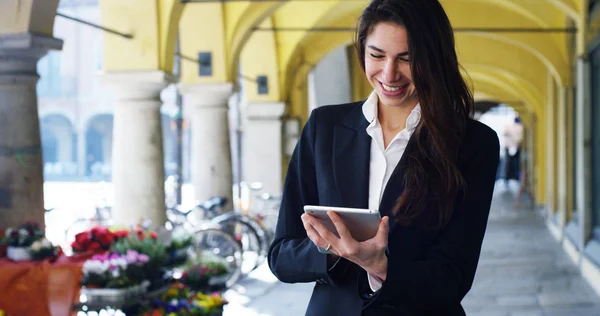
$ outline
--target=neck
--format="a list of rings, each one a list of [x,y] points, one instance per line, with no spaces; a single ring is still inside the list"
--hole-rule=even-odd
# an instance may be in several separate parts
[[[378,101],[378,119],[381,126],[384,131],[395,132],[399,132],[406,128],[406,123],[407,119],[411,112],[414,108],[418,102],[412,102],[405,105],[400,106],[396,107],[388,106]]]

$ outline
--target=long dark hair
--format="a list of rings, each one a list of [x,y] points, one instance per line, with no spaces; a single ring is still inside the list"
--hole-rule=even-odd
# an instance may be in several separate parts
[[[451,217],[457,195],[464,190],[464,179],[457,165],[459,149],[466,132],[466,124],[474,109],[473,97],[461,75],[456,53],[453,31],[447,15],[438,0],[373,0],[363,12],[358,22],[355,44],[363,71],[365,67],[365,48],[367,37],[379,22],[393,22],[405,27],[408,35],[409,57],[413,83],[416,88],[421,108],[421,120],[413,135],[415,149],[406,151],[406,164],[403,170],[405,187],[394,208],[395,221],[404,225],[421,225],[428,228],[444,228]]]

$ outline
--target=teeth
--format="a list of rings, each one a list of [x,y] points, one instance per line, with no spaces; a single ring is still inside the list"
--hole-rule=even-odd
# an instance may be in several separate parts
[[[394,87],[386,85],[382,83],[382,85],[384,89],[385,90],[389,92],[395,92],[401,89],[401,87]]]

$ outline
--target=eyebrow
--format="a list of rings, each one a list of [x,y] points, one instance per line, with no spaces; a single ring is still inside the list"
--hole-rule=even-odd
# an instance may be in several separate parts
[[[384,54],[387,53],[382,49],[372,45],[368,45],[367,47]],[[409,54],[409,52],[407,51],[400,53],[396,56],[401,57],[408,56]]]

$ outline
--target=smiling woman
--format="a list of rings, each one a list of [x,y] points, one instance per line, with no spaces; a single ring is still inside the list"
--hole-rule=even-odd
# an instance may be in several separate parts
[[[372,0],[360,18],[355,43],[360,63],[373,90],[367,101],[320,107],[313,111],[296,146],[287,173],[275,237],[269,253],[269,265],[274,274],[283,282],[317,282],[306,315],[465,315],[460,302],[469,290],[473,281],[488,217],[498,161],[499,145],[495,131],[470,118],[474,105],[473,98],[460,74],[450,22],[438,0]],[[360,242],[354,239],[338,216],[329,212],[338,234],[331,232],[315,218],[301,212],[305,205],[377,209],[382,216],[377,235],[371,239]],[[328,250],[331,254],[320,253],[318,247]]]

